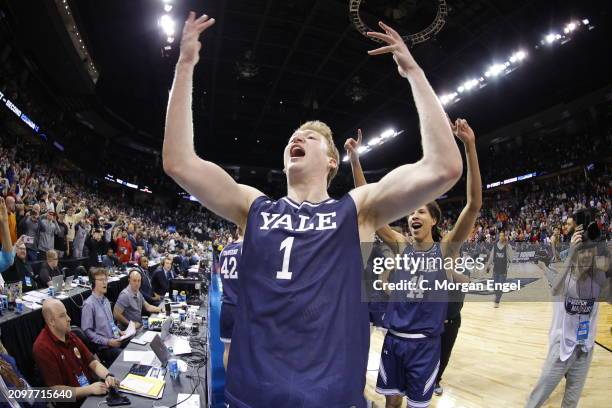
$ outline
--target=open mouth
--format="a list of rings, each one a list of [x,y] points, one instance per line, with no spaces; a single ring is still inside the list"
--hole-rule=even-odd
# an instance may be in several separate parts
[[[415,231],[420,230],[422,226],[422,223],[418,221],[414,221],[413,223],[412,221],[411,228]]]
[[[290,149],[290,156],[291,158],[300,157],[304,157],[305,155],[305,151],[301,146],[297,145],[293,145]]]

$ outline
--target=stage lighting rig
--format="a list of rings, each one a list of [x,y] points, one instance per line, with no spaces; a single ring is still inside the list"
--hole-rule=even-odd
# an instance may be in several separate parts
[[[448,12],[448,7],[445,0],[431,0],[437,4],[437,12],[432,22],[424,29],[418,32],[410,34],[402,35],[403,39],[409,47],[426,41],[432,38],[441,31],[445,23]],[[377,29],[372,29],[363,21],[362,14],[362,5],[369,3],[365,0],[350,0],[349,5],[349,17],[355,28],[363,35],[378,43],[382,43],[382,41],[374,38],[367,37],[366,33],[369,31],[380,31]],[[392,11],[398,17],[404,17],[409,11],[401,9]]]

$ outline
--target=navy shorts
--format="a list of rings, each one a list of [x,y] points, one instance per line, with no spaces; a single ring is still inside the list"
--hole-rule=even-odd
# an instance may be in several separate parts
[[[231,304],[222,303],[220,319],[220,338],[223,343],[231,343],[232,333],[234,325],[234,317],[236,306]]]
[[[383,345],[376,390],[379,394],[388,395],[402,395],[408,398],[408,407],[424,408],[428,406],[431,400],[436,378],[439,368],[441,347],[440,336],[412,339],[406,339],[387,333]]]

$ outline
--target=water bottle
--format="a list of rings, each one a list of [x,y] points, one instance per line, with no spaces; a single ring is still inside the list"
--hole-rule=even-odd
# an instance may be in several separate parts
[[[24,309],[23,301],[19,298],[15,300],[16,306],[15,312],[16,314],[20,314],[23,313]]]
[[[176,359],[170,359],[168,362],[168,369],[170,373],[171,378],[175,380],[179,377],[178,363]]]

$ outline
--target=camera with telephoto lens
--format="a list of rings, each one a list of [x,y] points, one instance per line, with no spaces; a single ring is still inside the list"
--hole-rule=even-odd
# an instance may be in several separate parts
[[[577,226],[583,225],[582,240],[582,244],[587,244],[592,243],[600,238],[601,233],[595,220],[595,215],[593,209],[580,209],[574,213],[573,217]]]

